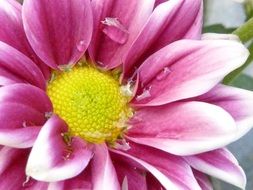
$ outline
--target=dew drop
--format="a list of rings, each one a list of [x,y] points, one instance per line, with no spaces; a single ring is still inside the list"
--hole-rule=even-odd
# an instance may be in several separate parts
[[[76,46],[78,51],[83,52],[86,48],[86,44],[84,40],[80,40],[77,44]]]
[[[172,71],[168,68],[170,67],[166,67],[157,75],[156,79],[159,81],[164,80],[171,72]]]
[[[104,33],[112,40],[117,43],[121,44],[125,44],[127,42],[129,35],[129,33],[125,26],[120,22],[118,18],[108,17],[106,17],[101,23],[105,25],[105,28],[103,30]]]

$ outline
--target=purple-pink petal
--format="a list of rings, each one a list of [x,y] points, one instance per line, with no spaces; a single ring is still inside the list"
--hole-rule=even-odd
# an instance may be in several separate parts
[[[26,174],[38,180],[49,182],[53,182],[68,179],[76,176],[82,172],[85,169],[93,155],[91,147],[81,139],[77,137],[73,137],[69,143],[64,141],[63,134],[67,132],[67,126],[65,122],[58,117],[54,115],[48,120],[42,128],[35,142],[29,157],[28,162],[26,168]]]
[[[178,186],[177,186],[164,174],[154,166],[144,161],[129,154],[125,153],[121,151],[116,150],[112,149],[114,150],[110,150],[115,153],[131,160],[135,162],[144,168],[148,171],[156,178],[157,178],[160,183],[167,189],[179,190]]]
[[[17,1],[13,0],[4,0],[0,2],[0,21],[1,25],[0,30],[0,41],[4,42],[11,46],[15,48],[34,61],[39,67],[43,73],[46,78],[48,78],[50,73],[48,72],[50,72],[48,68],[37,56],[32,49],[27,39],[24,31],[21,12],[22,6]]]
[[[233,119],[226,111],[219,107],[214,105],[202,102],[193,102],[179,102],[160,106],[145,108],[138,110],[129,123],[132,127],[129,129],[126,137],[137,143],[138,143],[154,147],[176,155],[189,155],[204,152],[222,147],[234,141],[236,138],[238,130]]]
[[[132,103],[135,106],[150,106],[166,104],[175,101],[200,95],[207,92],[223,79],[225,75],[242,65],[246,60],[249,54],[248,50],[239,42],[224,40],[216,40],[212,41],[208,40],[204,41],[181,40],[171,44],[160,50],[148,58],[138,70],[141,84],[137,95]]]
[[[114,167],[108,150],[105,144],[101,144],[99,145],[95,145],[94,154],[94,156],[91,162],[91,163],[93,190],[100,190],[104,188],[105,186],[107,189],[114,190],[118,190],[121,188],[120,187],[116,172]]]
[[[246,182],[246,178],[245,174],[243,170],[239,165],[236,159],[235,158],[228,150],[224,149],[218,149],[213,151],[196,155],[185,157],[186,161],[194,168],[202,172],[210,175],[225,181],[238,187],[242,189],[245,189]]]
[[[25,166],[26,158],[27,160],[28,151],[25,151],[11,148],[7,147],[5,147],[0,150],[0,189],[5,189],[12,190],[21,189],[23,183],[26,179],[24,170]]]
[[[194,175],[202,190],[213,190],[213,187],[211,182],[207,175],[206,175],[203,173],[193,169],[193,171]]]
[[[130,142],[129,146],[131,147],[126,153],[137,158],[142,160],[150,164],[164,174],[167,178],[171,180],[174,185],[179,189],[189,189],[200,190],[200,188],[194,176],[190,166],[188,164],[183,158],[166,153],[157,149]]]
[[[29,127],[13,129],[0,129],[0,144],[10,147],[19,148],[25,148],[32,147],[38,135],[41,128],[36,126],[35,127],[31,126]]]
[[[159,4],[154,10],[154,11],[142,30],[138,37],[134,42],[124,61],[124,74],[126,79],[134,73],[135,68],[139,66],[146,58],[154,53],[160,49],[173,42],[182,39],[200,39],[201,35],[202,23],[202,0],[172,0]]]
[[[15,102],[9,102],[5,103],[1,102],[0,107],[0,122],[1,124],[0,129],[14,129],[27,127],[32,126],[41,126],[45,123],[46,119],[45,117],[45,113],[42,113],[35,109],[29,106],[22,104],[18,102],[14,103]]]
[[[30,43],[33,49],[40,58],[42,60],[49,66],[56,69],[60,66],[74,65],[81,57],[87,49],[91,39],[92,31],[92,14],[89,0],[55,0],[51,1],[37,0],[25,0],[23,6],[23,10],[22,10],[25,32]]]
[[[116,154],[111,154],[112,156],[113,163],[115,167],[120,184],[121,184],[122,190],[129,190],[127,189],[135,190],[148,190],[149,188],[147,185],[146,175],[146,171],[141,168],[138,168],[138,165],[137,165],[130,160]]]
[[[42,125],[45,123],[46,119],[45,114],[52,111],[52,106],[50,101],[44,91],[34,86],[26,84],[12,84],[14,85],[5,86],[0,88],[0,113],[1,111],[0,120],[1,124],[0,129],[0,144],[2,144],[10,147],[23,148],[31,147],[36,139]]]
[[[93,190],[92,187],[91,176],[91,172],[89,168],[86,168],[82,173],[77,176],[70,179],[61,181],[53,182],[49,183],[48,190],[84,190]]]
[[[42,90],[34,86],[26,84],[14,84],[12,85],[5,86],[1,88],[0,89],[0,103],[16,103],[28,106],[42,113],[52,112],[53,108],[52,109],[52,104],[49,98],[46,93]]]
[[[230,113],[232,117],[233,117],[238,127],[238,131],[237,136],[238,139],[248,132],[253,126],[252,127],[253,119],[253,92],[251,91],[223,85],[218,85],[210,91],[205,94],[198,97],[194,98],[195,100],[207,102],[221,107],[229,113]]]
[[[11,84],[16,83],[29,83],[42,89],[45,90],[46,86],[45,79],[41,71],[36,64],[22,53],[5,43],[0,41],[0,85],[2,86]]]
[[[92,4],[94,25],[93,36],[89,50],[91,58],[95,61],[101,66],[108,69],[114,68],[122,64],[122,62],[133,42],[141,30],[143,26],[146,22],[148,18],[151,14],[154,6],[154,0],[127,0],[123,1],[115,0],[110,0],[106,1],[102,0],[93,0]]]
[[[25,174],[25,167],[28,155],[29,155],[29,150],[25,150],[15,149],[7,147],[3,147],[0,151],[0,164],[1,162],[0,169],[0,189],[7,190],[24,190],[22,189],[31,190],[44,190],[48,187],[47,183],[41,182],[36,181],[32,179],[28,179],[26,175]]]

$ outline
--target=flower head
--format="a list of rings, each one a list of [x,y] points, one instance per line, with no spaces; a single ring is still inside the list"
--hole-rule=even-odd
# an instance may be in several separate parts
[[[201,41],[202,15],[202,0],[127,0],[123,1],[109,0],[56,0],[52,1],[38,0],[25,0],[22,6],[13,0],[2,0],[0,4],[0,125],[0,189],[51,189],[55,190],[62,189],[112,190],[127,189],[131,190],[162,189],[212,189],[206,175],[211,175],[242,188],[246,185],[245,175],[231,153],[223,147],[238,139],[251,129],[253,121],[253,96],[252,92],[218,84],[225,75],[242,65],[249,55],[247,50],[238,40],[228,40],[226,36],[206,36]]]

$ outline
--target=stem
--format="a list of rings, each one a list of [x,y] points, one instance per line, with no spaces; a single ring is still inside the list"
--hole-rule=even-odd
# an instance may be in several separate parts
[[[245,23],[233,32],[233,34],[237,35],[244,44],[246,42],[253,38],[253,18],[252,18],[250,19]]]

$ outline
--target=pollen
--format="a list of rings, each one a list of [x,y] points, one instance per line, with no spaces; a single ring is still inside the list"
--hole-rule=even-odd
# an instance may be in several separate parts
[[[120,91],[120,85],[117,79],[108,72],[104,72],[90,66],[77,66],[65,72],[55,72],[54,77],[49,83],[47,89],[47,93],[51,100],[54,108],[54,113],[58,115],[65,120],[69,127],[69,132],[71,136],[78,136],[92,143],[98,143],[107,142],[111,143],[117,140],[121,135],[125,127],[125,122],[130,117],[131,113],[130,109],[127,105],[129,99]]]

